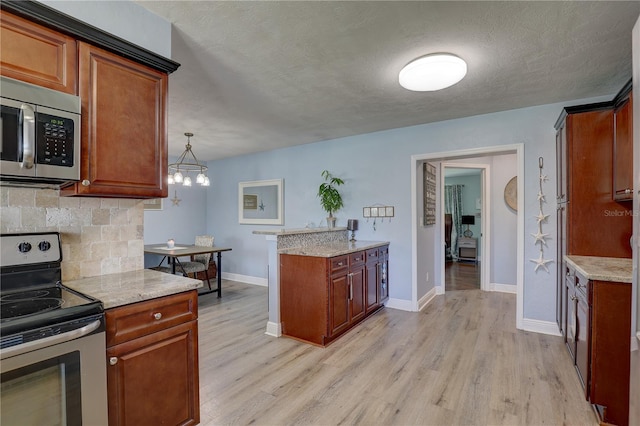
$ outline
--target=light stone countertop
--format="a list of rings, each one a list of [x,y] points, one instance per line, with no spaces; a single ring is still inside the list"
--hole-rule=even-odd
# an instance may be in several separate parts
[[[203,286],[203,281],[146,269],[128,272],[118,273],[86,278],[64,282],[64,285],[102,301],[105,310],[107,309],[196,289]]]
[[[280,254],[296,255],[318,257],[332,257],[351,253],[369,249],[390,244],[386,241],[357,241],[353,242],[347,241],[341,242],[329,243],[307,246],[282,249],[277,252]]]
[[[284,228],[276,229],[254,230],[252,234],[261,235],[290,235],[305,234],[325,232],[331,232],[344,231],[348,229],[345,227],[336,227],[332,228],[324,227],[320,227],[316,228],[310,228],[288,229]]]
[[[590,256],[564,255],[565,261],[588,279],[593,280],[617,282],[632,283],[632,259],[628,258],[617,258]]]

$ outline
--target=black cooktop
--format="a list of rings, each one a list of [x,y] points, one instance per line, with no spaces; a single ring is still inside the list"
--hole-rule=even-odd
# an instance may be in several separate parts
[[[62,253],[59,233],[34,233],[30,234],[0,234],[0,329],[1,347],[61,333],[76,323],[103,315],[103,306],[100,301],[69,288],[61,283],[61,269]]]

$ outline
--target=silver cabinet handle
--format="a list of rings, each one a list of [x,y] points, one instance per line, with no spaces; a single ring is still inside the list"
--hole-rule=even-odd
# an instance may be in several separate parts
[[[116,365],[118,361],[118,358],[116,357],[110,357],[109,361],[110,365]]]
[[[35,111],[30,105],[22,104],[20,110],[20,115],[22,126],[22,155],[23,157],[20,166],[21,168],[30,169],[34,167],[35,147]]]
[[[88,186],[90,185],[90,181],[86,179],[82,180],[82,185],[84,186]]]
[[[160,320],[162,318],[162,314],[159,312],[155,313],[153,315],[156,320]]]

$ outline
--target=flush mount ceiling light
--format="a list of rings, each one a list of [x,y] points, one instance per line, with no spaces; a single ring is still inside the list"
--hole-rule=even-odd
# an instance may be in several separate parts
[[[190,143],[190,138],[194,134],[186,132],[184,136],[187,136],[187,142],[185,151],[183,152],[176,163],[172,163],[168,165],[168,184],[180,183],[184,186],[192,186],[192,179],[188,174],[189,172],[198,173],[195,182],[203,186],[210,186],[210,180],[204,173],[209,169],[206,165],[199,163],[192,150],[192,147]]]
[[[399,73],[399,82],[402,87],[412,91],[437,91],[451,86],[462,80],[466,74],[467,70],[467,65],[465,61],[454,55],[446,53],[439,53],[424,56],[414,60],[405,66]]]

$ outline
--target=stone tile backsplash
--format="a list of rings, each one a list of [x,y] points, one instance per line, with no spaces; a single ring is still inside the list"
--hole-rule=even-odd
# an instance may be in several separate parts
[[[143,239],[144,208],[142,200],[131,199],[70,197],[60,197],[58,190],[7,187],[1,186],[0,191],[0,231],[4,233],[60,231],[63,256],[62,269],[63,281],[112,273],[131,271],[144,268]]]

